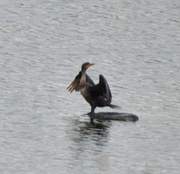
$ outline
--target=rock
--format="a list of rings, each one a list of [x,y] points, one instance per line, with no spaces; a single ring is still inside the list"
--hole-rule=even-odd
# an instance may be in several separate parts
[[[95,113],[94,118],[94,119],[103,120],[111,120],[126,121],[137,121],[139,120],[138,116],[135,115],[131,113],[126,113],[110,112],[102,112],[98,113]]]

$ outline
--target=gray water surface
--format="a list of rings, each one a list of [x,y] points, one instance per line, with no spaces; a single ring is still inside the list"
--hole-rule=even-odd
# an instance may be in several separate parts
[[[28,173],[39,174],[43,173],[52,174],[60,173],[67,174],[118,174],[179,174],[180,170],[180,51],[180,0],[166,0],[136,1],[128,0],[68,1],[64,0],[38,1],[32,0],[22,1],[0,1],[0,140],[0,174],[23,174]],[[83,114],[90,112],[90,107],[78,92],[69,94],[66,88],[72,81],[80,69],[81,64],[88,61],[96,64],[87,71],[96,84],[100,73],[106,77],[112,91],[113,103],[122,107],[118,112],[134,113],[140,117],[137,123],[128,122],[108,121],[98,122],[95,127],[89,126],[89,118]],[[112,112],[112,108],[98,108],[95,112]]]

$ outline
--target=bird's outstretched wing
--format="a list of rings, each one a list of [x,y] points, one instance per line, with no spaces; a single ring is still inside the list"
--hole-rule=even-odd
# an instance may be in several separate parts
[[[106,80],[103,75],[99,75],[99,83],[102,87],[103,91],[103,95],[107,100],[107,102],[108,100],[110,104],[112,100],[112,95],[108,84]]]
[[[79,73],[72,82],[67,88],[69,92],[73,92],[73,90],[77,91],[81,90],[78,88],[80,87],[81,73],[80,71]],[[95,85],[92,79],[86,74],[86,84],[89,86],[94,86]]]
[[[79,85],[81,77],[81,72],[79,72],[79,73],[72,82],[67,88],[69,92],[73,92],[73,90],[78,91],[79,91]]]
[[[110,104],[112,100],[112,95],[108,84],[106,80],[103,75],[99,75],[99,82],[98,84],[93,86],[90,88],[90,91],[92,98],[96,99],[94,98],[99,98],[100,96],[104,98],[105,101],[106,99],[106,102]]]

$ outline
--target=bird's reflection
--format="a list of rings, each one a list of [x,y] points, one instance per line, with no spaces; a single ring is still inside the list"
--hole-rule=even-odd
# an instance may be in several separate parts
[[[87,121],[74,120],[72,124],[73,124],[73,128],[72,130],[73,132],[71,138],[75,144],[75,145],[81,149],[81,147],[88,145],[99,146],[105,146],[108,141],[109,131],[111,124],[111,122],[109,121],[96,121],[93,126],[91,123],[90,125],[89,121],[85,120]],[[101,150],[103,148],[101,147],[97,147],[97,149]],[[84,149],[83,147],[82,150]]]
[[[105,153],[106,148],[108,145],[109,137],[109,133],[112,122],[110,121],[96,121],[94,125],[89,124],[89,120],[88,118],[85,120],[80,120],[76,119],[72,120],[71,125],[72,126],[70,131],[68,131],[68,137],[71,141],[70,150],[71,157],[70,164],[73,168],[78,168],[76,167],[80,165],[83,166],[95,165],[93,163],[98,161],[101,155]]]
[[[89,136],[93,138],[93,140],[96,140],[97,138],[98,141],[102,139],[107,138],[109,133],[109,128],[111,124],[111,122],[109,121],[96,121],[93,125],[91,124],[87,121],[83,122],[84,121],[77,121],[76,119],[75,124],[76,125],[74,130],[78,132],[79,137],[78,138],[83,141],[83,139],[89,138]]]

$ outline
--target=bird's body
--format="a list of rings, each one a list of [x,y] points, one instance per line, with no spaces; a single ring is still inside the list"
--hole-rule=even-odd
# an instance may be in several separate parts
[[[84,98],[91,106],[91,113],[90,111],[91,117],[91,122],[93,122],[93,117],[94,111],[96,107],[103,107],[108,106],[112,108],[115,108],[119,106],[113,105],[111,103],[112,97],[110,89],[108,84],[106,80],[103,75],[99,75],[99,82],[96,86],[94,83],[92,79],[86,74],[86,70],[91,66],[95,64],[85,63],[82,66],[81,70],[67,89],[71,92],[74,90],[76,91],[80,91],[80,92]]]

